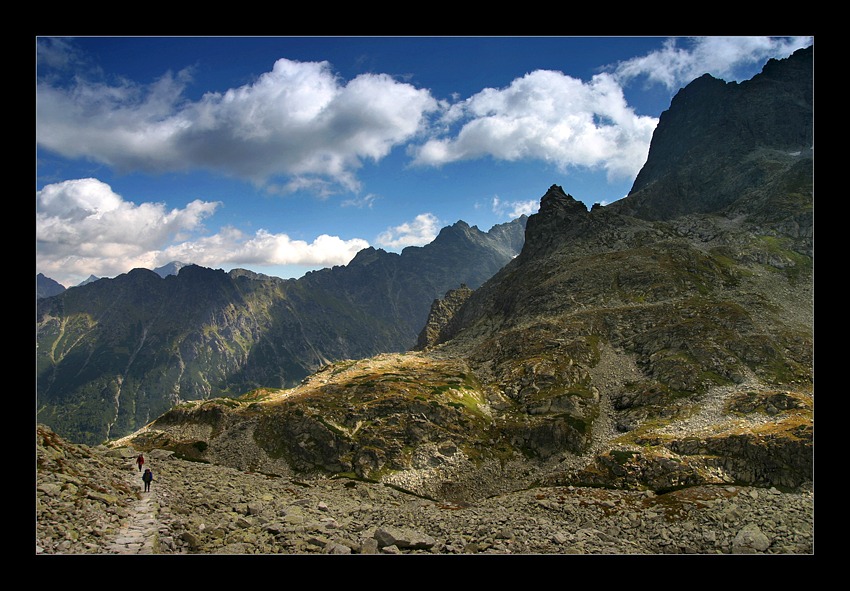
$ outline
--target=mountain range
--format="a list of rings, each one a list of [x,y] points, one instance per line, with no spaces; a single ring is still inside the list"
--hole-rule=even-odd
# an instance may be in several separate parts
[[[133,432],[181,401],[240,394],[255,387],[290,387],[329,362],[409,349],[415,344],[433,301],[460,284],[477,287],[521,251],[526,216],[484,232],[461,221],[443,229],[432,243],[422,247],[407,247],[399,254],[373,248],[362,249],[348,265],[308,273],[300,279],[285,280],[238,269],[226,272],[176,262],[154,270],[136,269],[111,279],[103,278],[37,299],[37,378],[38,420],[71,440],[92,444]],[[40,286],[49,280],[36,278]]]
[[[238,396],[181,403],[116,444],[147,450],[167,449],[185,458],[247,470],[301,478],[339,475],[385,483],[431,498],[461,502],[544,483],[664,492],[701,484],[734,483],[791,489],[813,479],[813,46],[782,60],[770,60],[759,75],[738,85],[703,75],[681,90],[658,121],[647,160],[628,197],[608,206],[587,208],[555,184],[541,196],[539,212],[526,219],[523,250],[478,287],[452,290],[420,331],[415,350],[330,362],[292,388],[260,387]],[[365,254],[352,268],[372,260]]]
[[[347,266],[308,274],[279,299],[277,283],[243,272],[222,273],[191,266],[166,279],[138,269],[121,278],[122,291],[85,292],[90,311],[81,313],[81,288],[39,301],[39,409],[39,415],[91,436],[109,408],[118,419],[106,433],[135,430],[108,445],[170,451],[181,458],[296,479],[342,476],[387,484],[425,497],[459,503],[543,484],[568,485],[664,492],[702,484],[735,484],[792,489],[813,479],[813,315],[813,46],[782,60],[770,60],[759,75],[739,84],[702,76],[680,90],[659,120],[646,163],[627,198],[606,206],[586,207],[557,184],[542,192],[539,211],[525,220],[521,250],[476,283],[445,267],[457,257],[427,257],[428,247],[412,251],[455,279],[422,301],[422,317],[410,321],[397,349],[352,356],[342,344],[388,342],[400,334],[399,325],[382,324],[375,311],[398,305],[398,318],[409,317],[398,294],[422,284],[422,274],[404,276],[396,257],[367,249]],[[173,391],[172,407],[158,416],[145,396],[156,381],[190,387],[184,376],[197,376],[192,396]],[[242,358],[231,391],[212,392],[213,378],[194,359],[204,359],[212,369]],[[179,317],[166,315],[162,301],[151,297],[153,286],[168,286],[170,303],[190,299]],[[378,305],[358,308],[365,321],[354,327],[350,303],[365,293]],[[259,318],[281,318],[257,341],[248,339]],[[450,245],[473,230],[458,223],[440,235]],[[77,383],[73,394],[54,397],[51,383]],[[109,364],[127,369],[117,378],[97,378]],[[132,372],[138,359],[155,368],[140,379]],[[100,348],[77,346],[99,331]],[[382,289],[377,290],[359,275],[368,269]],[[276,385],[295,375],[305,376],[294,386]],[[282,360],[299,358],[313,362],[288,367]],[[236,314],[238,300],[252,315]],[[121,398],[131,385],[137,396]]]

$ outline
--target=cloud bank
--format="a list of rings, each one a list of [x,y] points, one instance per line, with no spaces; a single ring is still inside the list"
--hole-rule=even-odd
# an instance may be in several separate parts
[[[741,66],[761,64],[770,57],[783,57],[813,42],[811,37],[733,37],[668,38],[662,49],[608,67],[587,82],[556,71],[534,70],[503,88],[487,88],[454,104],[436,100],[428,89],[420,89],[385,74],[362,74],[347,82],[336,76],[328,62],[300,62],[282,58],[250,84],[220,92],[209,92],[193,102],[185,97],[192,70],[167,73],[150,85],[125,81],[109,83],[78,73],[70,84],[60,85],[51,74],[55,68],[82,63],[71,43],[62,39],[45,40],[38,45],[39,64],[45,67],[36,84],[36,138],[39,146],[66,157],[91,159],[122,171],[160,172],[204,169],[247,180],[276,194],[308,189],[321,196],[340,191],[357,192],[361,184],[356,174],[365,162],[379,162],[396,147],[405,146],[415,166],[443,166],[453,162],[484,158],[508,161],[535,160],[549,163],[564,172],[573,167],[599,168],[618,181],[635,176],[645,160],[656,118],[636,115],[624,98],[623,87],[639,78],[649,85],[659,84],[672,91],[707,72],[731,80]]]
[[[672,91],[707,73],[727,81],[740,81],[739,68],[762,64],[771,58],[781,59],[787,57],[796,50],[813,44],[813,37],[749,37],[739,36],[727,37],[717,36],[713,37],[696,37],[681,39],[671,38],[666,40],[662,49],[620,63],[610,67],[618,81],[624,85],[636,78],[644,79],[647,84],[660,84]]]
[[[224,228],[214,235],[204,235],[203,221],[215,212],[221,203],[196,200],[181,209],[167,209],[163,203],[132,203],[113,192],[110,186],[96,179],[79,179],[48,185],[36,193],[36,265],[38,270],[69,288],[92,274],[100,277],[117,275],[138,267],[152,269],[176,260],[214,268],[251,265],[270,266],[278,265],[329,266],[348,263],[358,251],[370,245],[363,239],[344,240],[323,234],[310,243],[260,229],[252,236],[233,228]]]

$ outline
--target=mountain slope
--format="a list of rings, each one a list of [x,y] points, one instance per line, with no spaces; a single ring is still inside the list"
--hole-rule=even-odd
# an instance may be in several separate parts
[[[298,280],[283,280],[238,269],[227,273],[191,265],[180,269],[178,274],[137,269],[113,279],[101,279],[37,302],[37,379],[38,419],[69,439],[91,444],[134,431],[181,401],[242,393],[255,387],[289,387],[332,360],[365,357],[388,351],[403,351],[413,346],[433,300],[463,282],[476,287],[517,254],[516,247],[521,245],[526,217],[485,232],[461,222],[444,229],[432,243],[422,248],[406,248],[400,255],[370,248],[359,253],[349,265],[310,273]]]
[[[306,475],[349,474],[393,484],[434,498],[469,500],[542,482],[665,491],[702,483],[742,482],[762,486],[796,487],[812,478],[813,382],[812,176],[811,123],[771,95],[794,96],[811,106],[812,51],[802,50],[785,60],[771,61],[742,94],[718,92],[716,83],[700,79],[681,91],[662,120],[689,122],[688,138],[709,138],[698,149],[669,130],[655,134],[642,181],[623,202],[588,210],[555,184],[542,197],[539,212],[528,219],[522,252],[462,302],[452,317],[433,324],[440,333],[426,350],[330,365],[290,390],[259,389],[234,400],[187,404],[174,409],[125,441],[142,448],[165,447],[195,459],[273,473]],[[748,127],[755,139],[735,147],[737,157],[727,161],[728,138]],[[750,122],[756,104],[762,125]],[[682,156],[674,166],[667,162],[671,154]]]
[[[36,299],[57,295],[63,292],[66,288],[54,280],[45,276],[41,273],[36,274]]]

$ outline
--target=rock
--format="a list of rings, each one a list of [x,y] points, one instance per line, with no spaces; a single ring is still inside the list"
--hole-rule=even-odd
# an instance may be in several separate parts
[[[387,527],[383,527],[376,530],[374,536],[380,547],[395,545],[399,548],[422,549],[429,549],[437,542],[431,537],[407,528]]]
[[[753,524],[746,524],[738,533],[735,537],[732,543],[732,552],[736,554],[763,552],[770,547],[770,541],[765,534],[763,534],[759,527]]]
[[[189,531],[185,531],[180,534],[179,539],[186,543],[189,547],[193,549],[199,549],[202,545],[202,539],[197,535]]]

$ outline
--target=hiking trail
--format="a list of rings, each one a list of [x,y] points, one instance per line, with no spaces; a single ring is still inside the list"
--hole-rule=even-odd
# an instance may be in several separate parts
[[[159,522],[157,516],[159,508],[156,481],[154,481],[149,492],[141,492],[141,498],[131,505],[129,517],[116,536],[107,546],[107,552],[114,554],[157,554],[159,547]],[[143,487],[141,479],[134,469],[128,479],[134,486]]]

